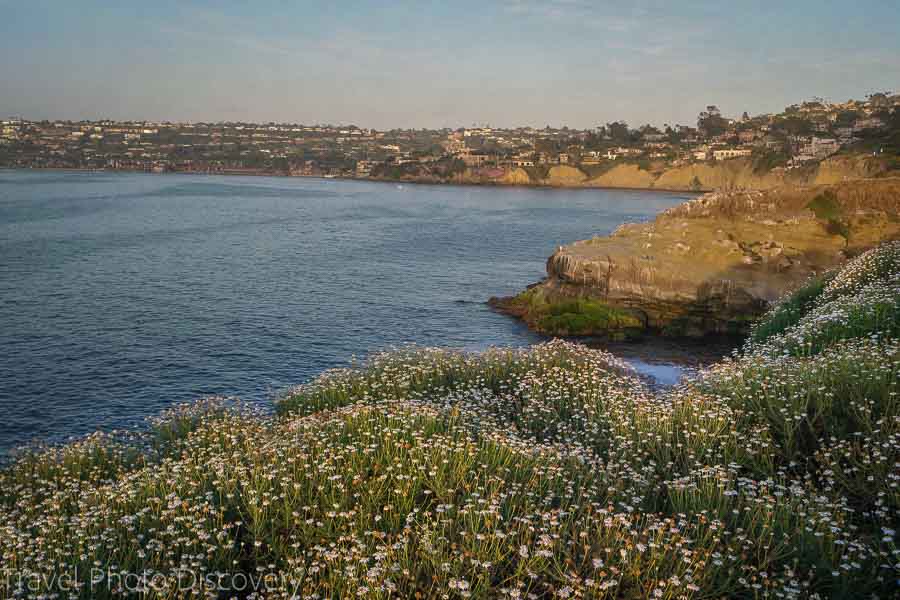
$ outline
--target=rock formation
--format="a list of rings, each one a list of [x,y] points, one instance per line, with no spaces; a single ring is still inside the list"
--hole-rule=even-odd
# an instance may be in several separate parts
[[[827,185],[752,192],[710,193],[663,212],[652,223],[623,225],[610,235],[562,246],[547,261],[547,278],[516,298],[492,299],[492,304],[534,324],[542,322],[540,315],[554,313],[552,306],[580,299],[628,314],[639,320],[645,329],[676,335],[696,336],[712,333],[743,333],[771,302],[812,275],[831,268],[883,240],[900,237],[900,179],[880,179]],[[579,330],[585,335],[609,332]]]

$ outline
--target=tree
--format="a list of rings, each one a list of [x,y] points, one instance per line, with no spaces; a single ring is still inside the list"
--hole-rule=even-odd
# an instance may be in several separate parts
[[[815,197],[807,204],[806,208],[813,212],[816,218],[825,222],[825,229],[829,234],[843,237],[845,242],[845,246],[849,245],[849,241],[851,233],[849,223],[845,218],[845,213],[834,192],[830,190],[826,190]]]
[[[809,121],[800,117],[795,116],[791,116],[782,120],[779,124],[779,128],[791,135],[811,135],[813,132],[813,124]]]
[[[630,139],[630,132],[627,123],[624,121],[619,121],[606,124],[607,135],[616,143],[627,143]]]
[[[698,129],[702,131],[707,137],[712,137],[720,135],[726,131],[728,126],[728,120],[723,118],[717,106],[713,105],[708,105],[705,111],[699,113],[697,123]]]
[[[556,154],[559,150],[557,144],[554,140],[545,138],[539,138],[535,140],[535,150],[538,152],[542,152],[550,154]]]
[[[850,126],[858,119],[860,115],[857,111],[849,110],[842,110],[836,115],[835,125],[839,127],[845,127]]]

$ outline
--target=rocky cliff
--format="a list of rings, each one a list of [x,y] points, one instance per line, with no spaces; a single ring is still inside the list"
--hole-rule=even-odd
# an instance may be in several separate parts
[[[889,172],[885,161],[866,155],[833,156],[821,162],[797,169],[756,169],[750,159],[741,158],[711,163],[695,163],[674,167],[657,164],[646,168],[635,163],[612,164],[592,173],[575,166],[558,165],[547,168],[471,169],[447,179],[427,174],[411,175],[402,179],[427,183],[491,184],[500,185],[526,185],[556,187],[586,187],[652,189],[683,191],[719,191],[739,189],[765,190],[790,185],[816,185],[883,176]]]
[[[875,177],[885,172],[885,166],[882,161],[869,156],[855,155],[833,157],[805,168],[757,170],[749,159],[735,159],[711,163],[696,163],[675,167],[661,167],[645,169],[634,163],[620,163],[593,177],[577,168],[569,166],[555,166],[550,169],[546,177],[540,178],[529,175],[523,168],[512,172],[504,179],[520,183],[527,176],[533,184],[566,187],[589,187],[692,190],[770,189],[787,185],[810,185],[836,183],[843,181]]]
[[[824,185],[779,188],[767,191],[711,193],[663,212],[652,223],[623,225],[611,235],[578,242],[560,248],[548,259],[546,279],[515,298],[492,299],[493,305],[524,318],[537,330],[562,334],[631,333],[646,329],[677,335],[701,335],[711,333],[743,333],[769,303],[810,276],[833,267],[881,241],[900,237],[900,179],[889,178]]]

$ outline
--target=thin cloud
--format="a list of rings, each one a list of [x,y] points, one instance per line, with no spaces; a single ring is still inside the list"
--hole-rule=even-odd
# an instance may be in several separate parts
[[[509,0],[505,6],[506,11],[510,14],[559,22],[575,22],[581,25],[621,33],[632,31],[640,25],[640,18],[628,17],[601,13],[595,5],[577,0],[552,0],[546,1],[524,0]]]

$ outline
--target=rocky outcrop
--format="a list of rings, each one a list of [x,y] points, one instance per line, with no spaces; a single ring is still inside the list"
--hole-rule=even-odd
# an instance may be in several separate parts
[[[553,303],[572,303],[573,299],[587,299],[638,317],[646,329],[676,335],[697,336],[712,333],[742,333],[775,299],[813,274],[835,267],[850,257],[887,239],[900,237],[900,179],[880,179],[825,186],[782,188],[770,191],[711,193],[663,212],[652,223],[623,225],[608,237],[600,237],[560,247],[547,261],[547,278],[518,298],[495,300],[494,304],[528,319],[534,297],[540,297],[542,313],[552,312]]]

